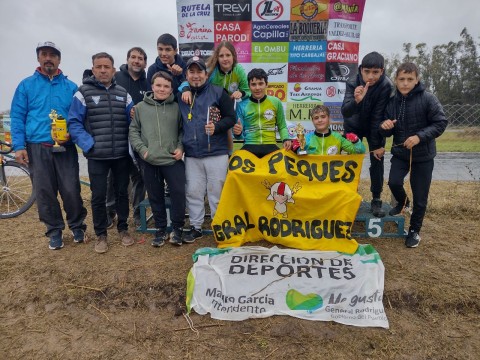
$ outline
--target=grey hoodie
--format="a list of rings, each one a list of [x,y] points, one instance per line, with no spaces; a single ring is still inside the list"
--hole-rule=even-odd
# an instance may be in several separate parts
[[[129,134],[129,139],[133,148],[140,156],[145,161],[156,166],[166,166],[174,164],[176,160],[171,156],[175,149],[179,149],[183,151],[182,140],[182,126],[181,115],[172,93],[163,103],[159,103],[153,99],[153,92],[149,91],[144,95],[144,100],[135,106],[135,115],[133,120],[130,125]],[[147,158],[143,157],[148,150]]]

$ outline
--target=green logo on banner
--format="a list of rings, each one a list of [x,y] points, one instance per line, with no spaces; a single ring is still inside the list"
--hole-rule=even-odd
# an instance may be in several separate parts
[[[264,43],[262,42],[253,42],[252,45],[252,62],[267,63],[288,63],[289,43],[287,42]]]

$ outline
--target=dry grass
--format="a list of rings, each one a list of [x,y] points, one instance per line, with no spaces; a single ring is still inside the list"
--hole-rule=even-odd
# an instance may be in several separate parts
[[[384,303],[391,329],[357,328],[326,322],[314,322],[279,316],[265,319],[231,322],[213,320],[208,316],[190,315],[200,334],[190,330],[183,316],[186,275],[192,264],[191,255],[197,248],[214,245],[212,237],[203,238],[197,243],[179,248],[167,245],[157,250],[149,246],[151,235],[143,236],[146,241],[129,248],[123,248],[112,231],[109,236],[111,248],[105,255],[93,253],[93,244],[74,245],[70,234],[65,234],[65,248],[60,251],[49,251],[35,209],[15,219],[3,220],[1,224],[0,263],[0,348],[4,359],[289,359],[476,359],[480,353],[480,317],[479,202],[480,186],[478,182],[433,182],[430,203],[422,233],[423,240],[418,249],[405,249],[402,239],[358,239],[373,244],[382,257],[386,270]],[[361,193],[367,195],[369,184],[362,182]],[[88,190],[84,187],[82,191],[88,207]]]

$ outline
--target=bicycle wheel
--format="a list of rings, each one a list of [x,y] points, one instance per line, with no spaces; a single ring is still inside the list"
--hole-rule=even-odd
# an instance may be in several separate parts
[[[35,196],[31,179],[30,174],[27,168],[13,161],[8,161],[1,165],[0,163],[0,171],[2,172],[0,175],[0,219],[3,219],[15,217],[23,213],[29,209],[35,201]]]

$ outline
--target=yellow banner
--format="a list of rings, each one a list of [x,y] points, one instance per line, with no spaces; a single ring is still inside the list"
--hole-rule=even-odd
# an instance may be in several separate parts
[[[354,254],[359,244],[351,237],[351,229],[362,198],[357,192],[364,155],[348,155],[326,156],[307,155],[299,156],[290,151],[279,150],[260,159],[247,151],[241,150],[234,153],[230,159],[229,170],[216,214],[212,222],[212,229],[219,248],[240,246],[247,242],[263,240],[297,249],[310,250],[337,251],[350,254]]]

